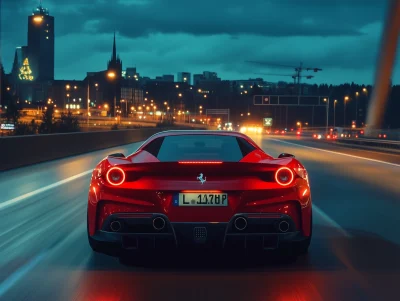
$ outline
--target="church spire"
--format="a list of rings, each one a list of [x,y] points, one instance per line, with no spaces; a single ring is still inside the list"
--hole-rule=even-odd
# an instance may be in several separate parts
[[[115,61],[117,60],[116,47],[116,42],[115,29],[114,31],[114,35],[113,48],[112,61],[116,62]]]

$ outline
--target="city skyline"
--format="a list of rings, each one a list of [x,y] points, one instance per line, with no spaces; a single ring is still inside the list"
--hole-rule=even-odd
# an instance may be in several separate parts
[[[187,18],[180,30],[168,15],[152,23],[148,20],[137,27],[124,27],[124,21],[127,16],[123,9],[130,11],[135,15],[141,12],[148,17],[148,11],[153,11],[155,16],[161,11],[153,5],[159,1],[119,1],[107,8],[122,17],[118,18],[109,17],[105,19],[105,6],[100,1],[95,8],[98,14],[88,11],[87,5],[81,1],[60,2],[56,0],[45,0],[43,4],[56,19],[55,34],[55,79],[83,79],[87,72],[104,70],[111,50],[110,39],[115,28],[117,34],[118,52],[126,67],[136,67],[141,76],[148,76],[152,78],[166,74],[173,74],[176,80],[178,72],[188,72],[193,75],[207,71],[215,71],[222,80],[244,79],[261,77],[268,81],[292,81],[291,77],[264,75],[258,73],[289,75],[295,73],[289,68],[270,68],[244,63],[249,60],[264,61],[287,65],[298,66],[301,60],[305,66],[322,68],[324,72],[320,72],[312,79],[302,81],[306,83],[329,83],[336,84],[348,82],[363,84],[373,84],[375,64],[386,7],[379,1],[354,2],[336,1],[336,6],[329,2],[307,1],[308,5],[299,8],[294,1],[283,1],[295,9],[308,9],[299,20],[290,20],[290,24],[276,23],[273,29],[263,27],[271,20],[266,20],[254,27],[254,20],[240,18],[239,22],[242,26],[223,27],[216,19],[209,23]],[[2,13],[3,64],[7,73],[11,71],[15,47],[25,45],[27,17],[39,1],[22,0],[18,5],[14,3],[4,3]],[[241,12],[249,12],[247,7],[236,1],[231,1],[228,9],[222,12],[219,17],[227,23]],[[194,8],[174,0],[170,10],[174,16],[186,8]],[[317,15],[326,12],[337,13],[335,27],[328,24],[332,19],[332,15]],[[3,26],[9,21],[9,12],[13,12],[13,20],[22,26]],[[400,82],[400,69],[395,67],[393,77],[393,84]],[[265,8],[263,2],[255,1],[253,7]],[[270,10],[279,8],[278,2],[269,5]],[[363,13],[354,15],[359,9],[362,4]],[[71,18],[71,9],[75,10],[76,18]],[[352,14],[352,18],[343,24],[343,20]],[[286,8],[286,13],[289,17],[293,12]],[[276,20],[275,16],[267,14],[268,17]],[[160,23],[170,25],[163,28]],[[253,9],[253,14],[259,9]],[[332,59],[339,59],[336,63]]]

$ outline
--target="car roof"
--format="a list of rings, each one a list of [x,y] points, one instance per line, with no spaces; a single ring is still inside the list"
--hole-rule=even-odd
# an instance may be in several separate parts
[[[233,131],[206,130],[170,130],[166,131],[163,131],[155,134],[150,137],[143,143],[139,149],[141,149],[147,145],[154,140],[161,137],[175,136],[192,135],[203,135],[226,136],[242,138],[244,139],[250,143],[258,149],[260,149],[258,145],[248,136],[242,133]]]
[[[150,138],[156,138],[169,136],[190,135],[212,135],[229,136],[245,138],[248,141],[249,137],[239,132],[229,131],[209,130],[169,130],[167,131],[163,131],[155,134]]]

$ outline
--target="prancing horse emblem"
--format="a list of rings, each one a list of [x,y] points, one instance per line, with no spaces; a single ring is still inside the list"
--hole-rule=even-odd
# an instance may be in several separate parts
[[[203,178],[203,174],[201,172],[197,178],[197,180],[198,180],[202,183],[200,184],[204,184],[205,181],[206,183],[206,177]]]

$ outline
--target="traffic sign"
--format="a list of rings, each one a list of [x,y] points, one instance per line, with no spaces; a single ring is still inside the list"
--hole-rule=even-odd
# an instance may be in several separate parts
[[[271,118],[264,118],[263,121],[263,125],[266,126],[267,126],[271,127],[273,123],[273,119]]]

